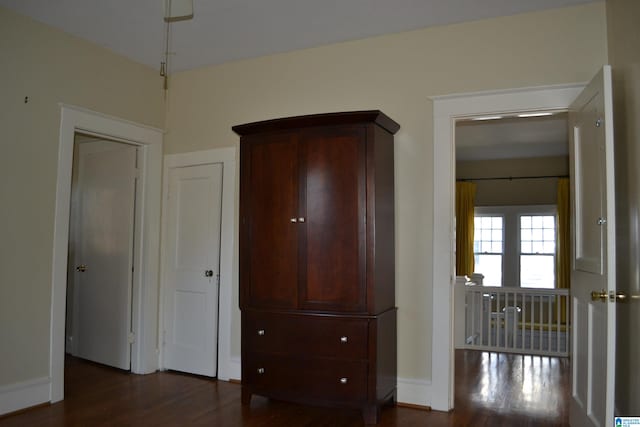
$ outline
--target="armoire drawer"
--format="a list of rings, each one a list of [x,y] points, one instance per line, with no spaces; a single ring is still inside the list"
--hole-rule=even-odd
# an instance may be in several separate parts
[[[255,393],[270,396],[284,398],[296,398],[312,399],[318,401],[344,401],[357,402],[366,400],[367,394],[367,361],[342,360],[319,358],[291,357],[260,353],[251,353],[248,362],[243,364],[243,384],[252,388]]]
[[[292,315],[269,313],[246,312],[243,321],[243,343],[250,352],[256,352],[293,355],[302,356],[327,357],[347,359],[367,359],[368,330],[369,324],[368,319],[340,318],[309,315]]]

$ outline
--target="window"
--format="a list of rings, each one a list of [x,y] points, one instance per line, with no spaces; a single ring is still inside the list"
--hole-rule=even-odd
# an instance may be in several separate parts
[[[503,216],[476,216],[474,219],[474,252],[475,272],[481,272],[484,276],[483,284],[486,286],[502,286],[503,240]]]
[[[553,288],[555,285],[555,246],[556,232],[555,217],[550,215],[521,215],[520,220],[520,287],[543,288]]]
[[[484,286],[508,286],[538,288],[555,288],[556,207],[552,205],[543,206],[516,206],[476,207],[474,226],[474,250],[475,272],[484,274]]]

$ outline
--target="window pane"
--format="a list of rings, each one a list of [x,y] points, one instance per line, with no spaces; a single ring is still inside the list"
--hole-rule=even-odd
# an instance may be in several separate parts
[[[475,272],[480,273],[484,275],[483,285],[488,286],[502,286],[502,255],[484,255],[480,254],[475,256]]]
[[[521,253],[531,253],[531,242],[527,241],[523,241],[522,243],[521,241]]]
[[[502,253],[503,249],[503,231],[502,227],[503,221],[502,217],[498,216],[476,216],[474,219],[474,227],[475,231],[474,238],[474,251],[476,254],[483,253]]]
[[[532,232],[532,240],[541,241],[543,236],[542,231],[541,229],[533,229]]]
[[[543,226],[544,228],[548,228],[555,229],[555,218],[552,216],[544,216],[543,219]]]
[[[543,249],[544,247],[542,242],[541,242],[536,241],[532,242],[532,253],[543,253],[544,251]]]
[[[520,260],[520,281],[521,287],[540,288],[554,288],[555,284],[554,275],[554,263],[555,257],[547,255],[521,255]]]
[[[522,216],[521,219],[521,228],[530,228],[531,226],[531,217],[529,216]]]
[[[535,228],[542,228],[543,221],[541,216],[533,216],[532,219],[532,227]]]
[[[555,230],[553,229],[544,229],[543,232],[543,239],[546,241],[554,241],[555,239]]]
[[[522,229],[521,234],[521,241],[530,241],[532,237],[530,229]]]
[[[554,254],[555,252],[555,243],[553,242],[544,242],[544,245],[543,252],[549,254]]]

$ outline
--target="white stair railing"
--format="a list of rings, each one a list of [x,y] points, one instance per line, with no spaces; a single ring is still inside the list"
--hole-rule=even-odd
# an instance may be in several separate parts
[[[570,302],[568,289],[546,289],[470,286],[465,286],[465,341],[464,348],[528,354],[562,356],[569,356],[570,330]]]

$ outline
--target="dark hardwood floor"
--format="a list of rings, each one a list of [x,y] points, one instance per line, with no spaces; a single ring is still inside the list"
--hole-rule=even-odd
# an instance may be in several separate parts
[[[177,373],[168,372],[139,376],[69,357],[66,366],[66,398],[63,402],[36,408],[0,419],[0,426],[208,426],[279,426],[294,427],[336,426],[353,427],[362,425],[360,411],[330,409],[290,404],[254,396],[250,407],[243,407],[240,402],[240,385]],[[568,426],[569,386],[569,359],[546,357],[511,355],[470,351],[456,351],[456,388],[455,411],[448,413],[397,407],[382,410],[380,426]]]

